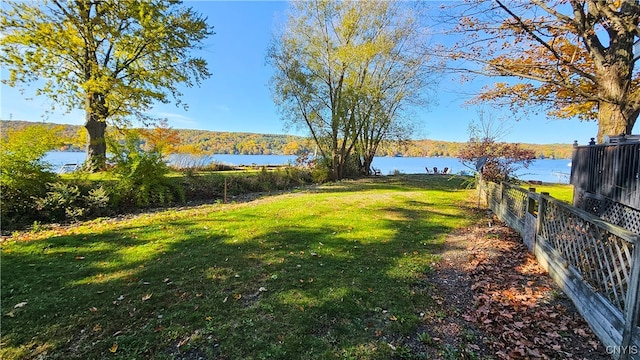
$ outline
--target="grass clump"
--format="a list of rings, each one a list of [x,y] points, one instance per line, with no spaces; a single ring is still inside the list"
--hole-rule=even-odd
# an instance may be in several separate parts
[[[143,358],[227,358],[231,359],[296,358],[370,358],[410,357],[411,348],[393,342],[415,332],[422,312],[428,313],[439,307],[426,291],[416,291],[416,286],[424,282],[447,233],[470,223],[465,201],[473,191],[465,190],[460,180],[409,176],[342,182],[240,204],[201,206],[184,210],[169,210],[121,221],[98,219],[70,228],[50,229],[42,232],[17,234],[2,244],[2,359],[47,357],[52,359]]]

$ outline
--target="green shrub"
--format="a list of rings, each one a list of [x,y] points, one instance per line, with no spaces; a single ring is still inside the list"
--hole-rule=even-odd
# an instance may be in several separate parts
[[[99,186],[88,191],[88,194],[84,198],[85,203],[88,210],[91,215],[97,216],[101,216],[106,214],[110,212],[109,203],[109,195],[107,191],[103,186]]]
[[[50,166],[42,161],[46,153],[61,144],[60,128],[50,129],[41,125],[36,125],[17,130],[10,130],[0,138],[0,210],[1,214],[0,225],[3,230],[10,230],[32,222],[39,216],[33,199],[44,196],[47,189],[45,185],[56,180],[57,175],[50,171]]]
[[[85,210],[79,204],[81,197],[80,191],[77,186],[68,184],[63,182],[48,183],[49,190],[46,194],[46,196],[35,199],[35,203],[41,218],[50,221],[60,221],[69,218],[75,220],[82,216]]]
[[[184,201],[184,194],[182,190],[176,183],[166,176],[169,170],[161,153],[156,151],[144,151],[139,147],[140,142],[138,136],[132,132],[126,135],[122,144],[114,141],[109,142],[111,156],[110,160],[114,165],[110,170],[116,180],[109,188],[110,198],[115,207],[144,207],[154,205],[165,205],[179,201]]]
[[[187,200],[196,200],[219,199],[223,198],[226,184],[226,192],[228,196],[232,196],[246,193],[284,190],[303,185],[313,183],[312,175],[310,170],[296,167],[285,167],[285,168],[274,170],[268,170],[264,167],[259,173],[243,173],[235,174],[211,173],[204,175],[197,175],[195,174],[184,176],[181,183],[185,196]]]
[[[107,191],[101,186],[84,190],[77,184],[64,181],[60,181],[47,184],[49,190],[44,197],[35,198],[35,206],[39,213],[38,219],[49,222],[58,221],[74,221],[93,216],[99,216],[104,215],[110,212],[109,203],[109,197]]]

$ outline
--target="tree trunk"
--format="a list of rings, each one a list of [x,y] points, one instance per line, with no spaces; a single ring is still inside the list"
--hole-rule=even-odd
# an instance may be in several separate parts
[[[598,83],[598,93],[600,100],[598,104],[598,133],[597,138],[599,143],[603,142],[605,136],[617,136],[623,134],[630,134],[637,117],[638,105],[633,99],[633,70],[634,66],[633,55],[633,45],[635,37],[635,31],[629,31],[625,29],[619,29],[615,33],[611,31],[609,49],[603,52],[602,60],[595,60]],[[629,4],[623,4],[622,8],[631,13],[635,11],[628,8]],[[594,46],[593,51],[601,49]],[[618,29],[621,26],[613,26]]]
[[[364,156],[363,157],[363,167],[364,175],[372,175],[372,171],[371,167],[373,159],[373,156],[369,156],[368,154]]]
[[[630,134],[638,114],[631,118],[624,112],[620,105],[607,102],[600,102],[598,114],[598,130],[597,139],[598,143],[604,143],[604,136],[617,136],[623,134]]]
[[[85,125],[87,132],[87,153],[85,165],[85,169],[92,172],[104,169],[106,165],[106,147],[105,136],[106,122],[93,119],[88,119]]]
[[[86,114],[85,128],[87,129],[87,155],[85,165],[85,169],[91,172],[102,170],[106,167],[106,143],[105,139],[106,121],[106,111],[104,105],[104,100],[102,94],[88,94],[86,98],[85,108]]]

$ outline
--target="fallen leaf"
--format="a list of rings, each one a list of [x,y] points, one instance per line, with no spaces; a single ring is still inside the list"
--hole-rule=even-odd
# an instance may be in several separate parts
[[[116,343],[114,343],[109,349],[110,352],[115,353],[118,349],[118,344]]]
[[[142,300],[143,302],[148,300],[152,297],[152,293],[148,293],[150,294],[145,294],[142,298]]]
[[[97,312],[97,308],[96,307],[92,307],[88,309],[90,310],[89,311],[93,312]]]
[[[580,328],[576,328],[575,330],[574,328],[574,333],[578,334],[579,335],[584,337],[588,337],[588,335],[584,329]]]
[[[186,337],[177,344],[177,346],[178,348],[184,345],[190,340],[190,336],[188,336]]]

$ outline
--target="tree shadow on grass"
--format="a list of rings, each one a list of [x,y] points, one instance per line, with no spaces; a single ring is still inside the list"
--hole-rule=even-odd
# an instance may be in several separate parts
[[[171,216],[158,223],[126,224],[118,228],[81,235],[62,236],[11,246],[3,252],[2,275],[2,309],[13,309],[10,316],[4,312],[2,341],[6,357],[27,358],[46,354],[52,358],[100,358],[108,356],[128,358],[189,358],[193,356],[225,358],[315,358],[350,357],[389,358],[402,343],[397,340],[411,334],[428,308],[436,306],[428,292],[416,291],[415,285],[430,271],[443,238],[453,227],[445,218],[464,222],[464,215],[432,210],[428,202],[408,199],[401,204],[374,209],[380,217],[370,220],[363,214],[362,224],[320,219],[316,223],[268,224],[265,229],[251,228],[259,216],[255,214],[214,214],[210,217]],[[255,231],[255,235],[242,235],[224,230],[233,227]]]

